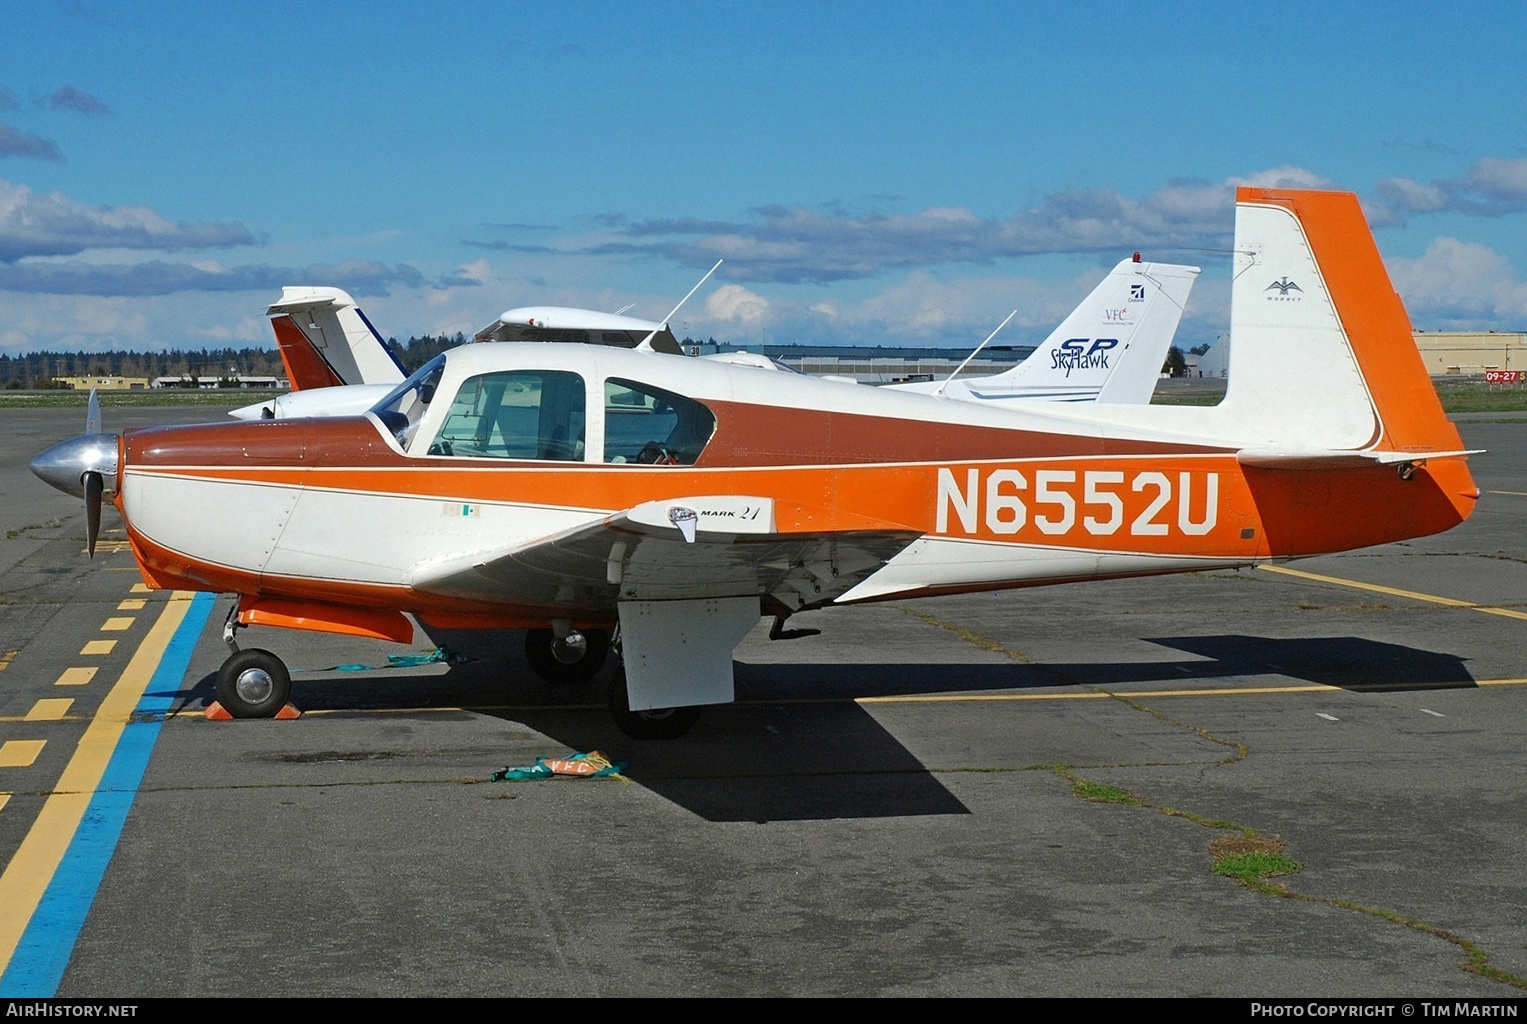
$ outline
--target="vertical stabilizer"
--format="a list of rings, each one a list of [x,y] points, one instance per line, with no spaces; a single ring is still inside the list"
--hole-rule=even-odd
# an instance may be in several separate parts
[[[922,382],[891,386],[897,389],[931,393],[942,387],[947,397],[980,402],[998,402],[1031,399],[1053,401],[1146,404],[1150,401],[1189,294],[1200,270],[1192,266],[1122,260],[1024,361],[1004,373],[985,377],[956,379],[947,384]]]
[[[1416,453],[1459,451],[1463,447],[1455,428],[1447,421],[1415,344],[1408,316],[1392,286],[1356,196],[1346,193],[1240,188],[1237,197],[1229,384],[1222,409],[1255,442],[1305,448]]]
[[[408,376],[349,294],[337,288],[284,287],[281,300],[267,310],[293,391],[351,384],[396,384]]]
[[[1191,288],[1201,270],[1196,267],[1125,260],[1120,263],[1024,362],[1003,374],[967,382],[977,396],[995,395],[1005,390],[1036,395],[1047,392],[1059,399],[1133,404],[1148,404],[1174,336]]]
[[[1131,332],[1121,338],[1123,350],[1118,357],[1119,366],[1103,385],[1096,400],[1101,403],[1146,404],[1150,401],[1175,336],[1190,292],[1200,272],[1198,267],[1157,263],[1133,263],[1134,280],[1128,282],[1131,301],[1143,288],[1144,294],[1143,308]]]

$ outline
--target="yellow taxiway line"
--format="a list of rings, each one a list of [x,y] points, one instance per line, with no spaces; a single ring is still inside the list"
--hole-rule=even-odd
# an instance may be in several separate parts
[[[1314,581],[1336,585],[1452,607],[1465,608],[1485,613],[1520,619],[1527,619],[1527,612],[1493,606],[1488,606],[1461,600],[1313,573],[1280,566],[1263,564],[1257,567],[1262,570]]]
[[[1232,687],[1162,690],[1138,689],[1055,693],[1003,694],[917,695],[855,698],[857,704],[984,702],[1111,699],[1118,697],[1140,700],[1168,697],[1195,697],[1285,694],[1340,691],[1346,688],[1337,685],[1303,684],[1299,685],[1260,687]],[[1479,686],[1527,685],[1527,678],[1516,679],[1474,680],[1470,683],[1449,684],[1448,688],[1467,689],[1470,685]]]
[[[174,594],[91,720],[74,753],[22,843],[0,877],[0,972],[10,962],[31,918],[65,854],[90,803],[129,720],[191,604],[188,595]]]

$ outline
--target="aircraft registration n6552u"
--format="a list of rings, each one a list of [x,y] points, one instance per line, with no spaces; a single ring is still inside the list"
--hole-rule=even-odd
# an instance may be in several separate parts
[[[579,345],[468,344],[425,365],[360,417],[246,422],[85,435],[37,457],[39,475],[96,503],[112,491],[144,578],[153,586],[237,594],[229,626],[269,625],[410,640],[413,615],[427,626],[528,627],[544,673],[591,674],[614,631],[622,659],[610,700],[622,729],[646,739],[682,735],[701,706],[733,699],[731,651],[761,616],[776,616],[776,636],[791,613],[838,604],[1242,566],[1439,533],[1465,520],[1478,497],[1457,432],[1443,414],[1356,198],[1344,193],[1242,188],[1237,195],[1230,378],[1224,402],[1209,408],[1102,403],[975,403],[646,351]],[[218,697],[235,716],[271,715],[285,703],[291,683],[280,659],[266,651],[239,650],[219,672]]]

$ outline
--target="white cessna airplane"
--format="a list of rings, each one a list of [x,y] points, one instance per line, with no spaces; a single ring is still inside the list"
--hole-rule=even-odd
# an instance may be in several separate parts
[[[1201,270],[1197,267],[1141,261],[1138,253],[1119,263],[1027,359],[1011,369],[992,376],[897,384],[889,387],[999,406],[1025,400],[1149,404],[1193,284]]]
[[[1013,400],[1094,401],[1148,404],[1199,268],[1141,261],[1138,254],[1121,262],[1029,357],[1012,369],[996,376],[890,385],[894,389],[940,394],[951,399],[1002,403]],[[337,288],[289,286],[267,311],[294,391],[231,412],[236,419],[269,419],[360,414],[406,376],[361,309],[347,293]],[[650,337],[652,350],[681,355],[682,350],[666,323],[571,307],[540,306],[511,308],[473,337],[474,342],[530,341],[587,343],[632,348]],[[782,364],[751,353],[722,353],[704,358],[769,369],[784,369]]]

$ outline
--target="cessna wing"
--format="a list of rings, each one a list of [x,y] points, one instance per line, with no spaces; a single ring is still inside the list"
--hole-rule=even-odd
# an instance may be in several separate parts
[[[673,354],[684,353],[667,324],[621,315],[570,307],[536,306],[510,309],[474,335],[473,342],[513,341],[518,342],[570,342],[604,345],[623,348],[636,348],[648,335],[653,335],[652,350]]]
[[[360,415],[392,391],[406,376],[361,310],[345,292],[331,288],[286,287],[281,300],[267,309],[294,391],[229,412],[237,419],[282,419]],[[655,350],[681,355],[683,351],[666,325],[631,317],[578,308],[545,306],[513,308],[476,334],[472,341],[573,342],[634,348],[651,333]],[[326,339],[344,338],[349,351],[339,353]]]

